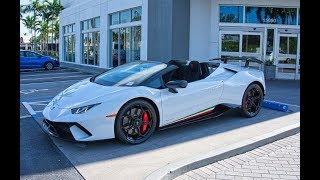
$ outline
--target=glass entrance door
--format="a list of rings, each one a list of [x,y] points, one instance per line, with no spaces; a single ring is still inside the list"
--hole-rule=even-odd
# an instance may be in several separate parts
[[[299,63],[300,55],[300,35],[298,34],[287,34],[279,33],[277,38],[276,59],[275,64],[276,62],[277,69],[276,74],[276,78],[281,79],[300,79],[300,61]]]
[[[230,56],[241,57],[254,57],[260,60],[262,59],[262,49],[263,45],[262,40],[262,32],[254,32],[232,31],[221,31],[220,34],[220,57]],[[259,64],[255,63],[250,63],[250,66],[258,69],[262,67]],[[236,62],[232,62],[237,64],[242,63],[243,66],[245,62],[238,61]]]

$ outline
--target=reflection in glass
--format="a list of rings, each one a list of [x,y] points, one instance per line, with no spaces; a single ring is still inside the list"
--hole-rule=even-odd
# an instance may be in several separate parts
[[[220,6],[220,22],[237,23],[242,23],[243,21],[243,7],[241,6]]]
[[[284,8],[264,7],[254,7],[246,6],[245,10],[246,12],[245,22],[248,23],[252,23],[273,24],[281,24],[292,25],[296,25],[297,21],[296,17],[297,13],[297,9],[295,8]]]
[[[89,29],[89,25],[88,20],[84,20],[86,21],[82,21],[82,23],[80,24],[82,24],[81,28],[82,30],[86,30]]]
[[[118,39],[118,35],[119,29],[113,29],[115,30],[111,30],[111,53],[112,67],[114,67],[118,66],[118,42],[119,44]]]
[[[88,64],[88,33],[83,33],[82,36],[83,46],[82,53],[83,51],[82,58],[83,56],[82,60],[83,65],[84,64]]]
[[[139,8],[135,8],[131,10],[132,15],[131,13],[132,20],[131,18],[132,23],[134,21],[140,21],[141,19],[141,7],[137,7]]]
[[[223,34],[222,37],[222,51],[225,52],[239,52],[240,35],[238,34]]]
[[[123,64],[137,60],[140,60],[141,37],[141,26],[134,26],[132,27],[131,27],[116,29],[111,30],[112,39],[111,42],[111,54],[112,66],[115,67],[119,65]]]
[[[72,57],[71,62],[75,62],[75,35],[74,34],[72,35],[71,36],[72,44],[71,42],[72,48],[72,54],[71,59]]]
[[[284,59],[279,59],[278,62],[280,64],[296,64],[296,59],[290,58],[286,58]]]
[[[124,11],[120,12],[120,23],[126,23],[131,21],[131,11],[129,10]]]
[[[115,14],[111,14],[111,25],[119,24],[119,13],[113,13]]]
[[[125,29],[127,28],[120,28],[120,32],[119,36],[120,36],[119,40],[120,48],[119,50],[120,54],[120,65],[124,64],[125,62],[126,64],[126,45],[125,47],[126,43],[126,31]]]
[[[242,52],[257,53],[261,52],[260,51],[260,35],[243,35],[242,48]]]
[[[282,54],[297,54],[297,37],[288,37],[280,36],[280,42],[279,53]]]
[[[131,61],[140,60],[140,56],[141,40],[141,26],[136,26],[132,27],[132,50]]]
[[[296,69],[294,68],[278,68],[278,72],[281,73],[296,73]]]

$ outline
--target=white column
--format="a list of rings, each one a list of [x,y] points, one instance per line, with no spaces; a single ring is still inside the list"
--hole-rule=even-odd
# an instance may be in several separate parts
[[[142,23],[141,30],[141,41],[140,58],[142,60],[147,60],[148,55],[147,57],[148,37],[148,0],[142,0],[142,15],[141,19]]]
[[[82,45],[81,36],[81,29],[80,14],[78,11],[75,16],[75,63],[80,64],[81,64],[82,52],[82,48],[81,50]]]
[[[100,51],[99,67],[104,68],[108,68],[109,66],[109,61],[110,59],[108,54],[109,50],[108,51],[109,45],[109,37],[108,39],[109,24],[107,8],[107,3],[104,3],[100,5],[100,48],[99,53]]]

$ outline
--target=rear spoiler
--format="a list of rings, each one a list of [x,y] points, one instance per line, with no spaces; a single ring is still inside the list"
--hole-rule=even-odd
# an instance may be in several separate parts
[[[245,67],[249,67],[249,63],[251,62],[255,62],[261,64],[265,63],[264,62],[254,57],[232,57],[228,56],[221,58],[216,58],[208,60],[211,61],[220,60],[227,64],[228,61],[231,60],[238,60],[245,61]]]

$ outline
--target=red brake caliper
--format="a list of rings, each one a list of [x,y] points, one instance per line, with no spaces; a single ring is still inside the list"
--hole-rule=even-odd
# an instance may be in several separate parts
[[[144,112],[142,116],[142,119],[143,123],[148,123],[149,121],[149,117],[147,112]],[[144,134],[146,132],[148,124],[147,126],[147,124],[143,124],[141,127],[141,133]]]

